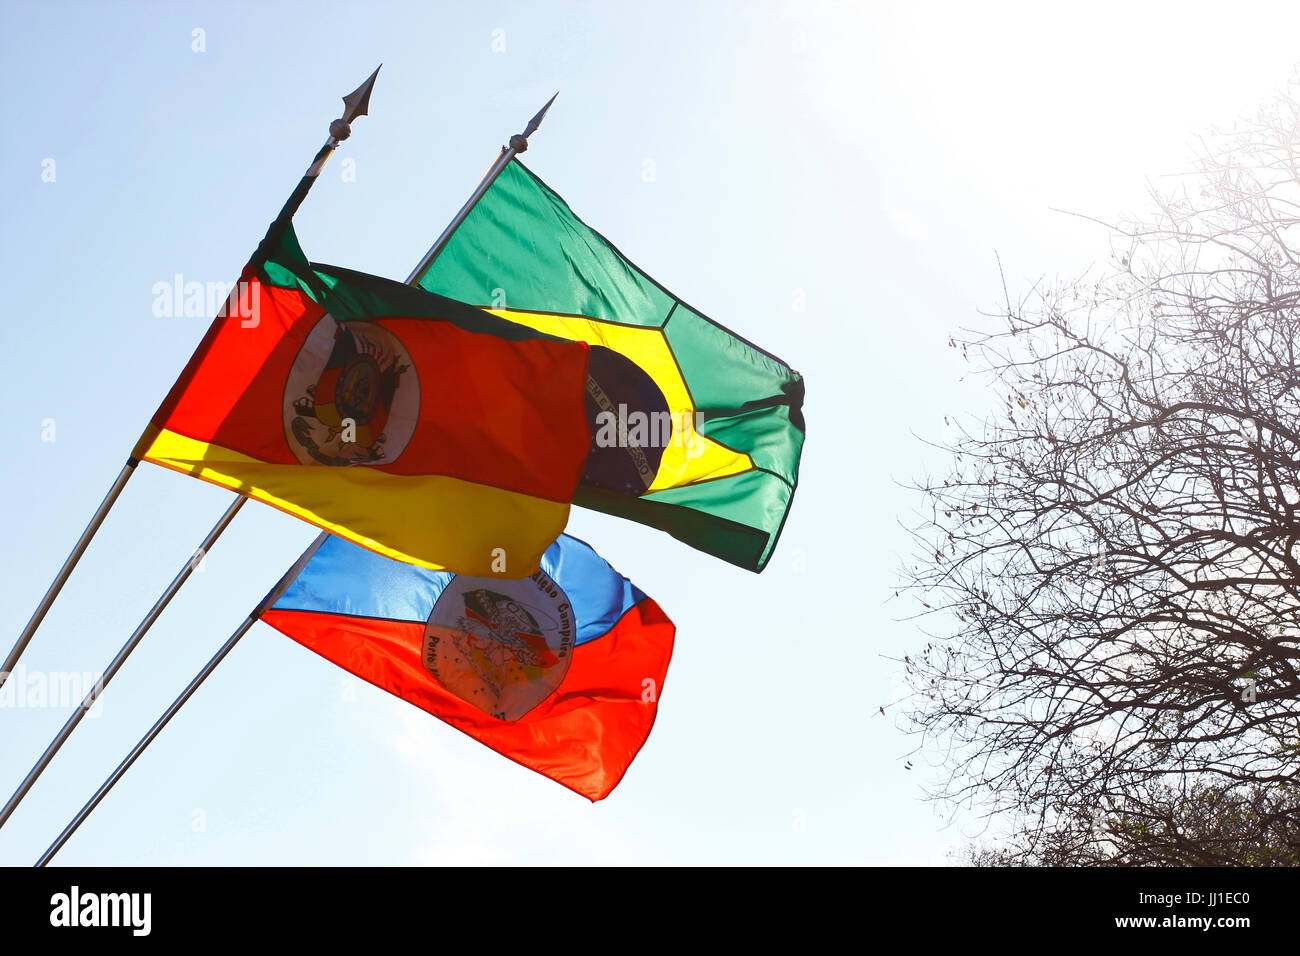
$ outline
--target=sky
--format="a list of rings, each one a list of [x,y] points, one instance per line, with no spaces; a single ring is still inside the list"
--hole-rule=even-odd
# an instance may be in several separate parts
[[[896,659],[923,643],[907,599],[892,599],[919,503],[907,482],[944,464],[921,440],[943,438],[945,415],[976,418],[999,402],[945,344],[955,329],[980,326],[1007,286],[1022,291],[1043,275],[1075,275],[1108,256],[1105,232],[1072,212],[1111,221],[1147,208],[1146,190],[1187,169],[1196,135],[1249,114],[1293,74],[1300,9],[1285,3],[1047,4],[718,3],[0,3],[0,80],[9,92],[0,140],[0,259],[8,285],[0,357],[7,457],[0,479],[5,538],[0,586],[0,650],[8,650],[211,318],[154,315],[157,282],[232,282],[341,111],[340,99],[383,62],[368,116],[357,120],[295,219],[311,259],[403,280],[472,190],[498,149],[557,89],[561,93],[524,158],[579,214],[676,295],[783,359],[806,377],[807,438],[798,493],[776,554],[761,576],[732,567],[642,526],[575,508],[569,527],[659,603],[677,623],[677,642],[652,736],[616,792],[594,805],[329,664],[265,626],[257,624],[60,853],[57,864],[645,864],[940,865],[987,826],[974,811],[935,807],[924,798],[942,754],[918,747],[889,704],[902,693]],[[0,865],[31,864],[127,751],[315,535],[315,529],[252,502],[221,539],[0,834]],[[21,661],[28,674],[65,680],[102,670],[231,499],[228,491],[142,464]],[[16,788],[75,702],[23,697],[0,709],[0,792]]]

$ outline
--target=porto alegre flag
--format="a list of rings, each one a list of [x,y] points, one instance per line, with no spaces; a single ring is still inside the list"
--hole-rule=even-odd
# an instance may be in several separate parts
[[[610,794],[651,732],[676,630],[659,606],[612,568],[586,544],[565,534],[548,548],[535,575],[521,579],[476,578],[429,570],[389,560],[337,538],[329,537],[260,620],[358,677],[412,703],[514,761],[552,779],[594,801]]]
[[[483,307],[512,322],[593,345],[587,400],[593,438],[591,454],[575,499],[577,504],[654,526],[701,550],[758,572],[768,562],[792,501],[804,437],[802,377],[785,364],[682,302],[625,258],[613,245],[579,219],[561,198],[516,160],[509,163],[459,226],[419,283],[425,288]]]
[[[591,442],[585,400],[589,347],[523,328],[465,304],[395,282],[332,267],[309,265],[290,227],[260,264],[248,267],[237,291],[213,324],[133,452],[132,456],[231,488],[397,560],[470,574],[519,577],[537,570],[542,553],[563,530]]]

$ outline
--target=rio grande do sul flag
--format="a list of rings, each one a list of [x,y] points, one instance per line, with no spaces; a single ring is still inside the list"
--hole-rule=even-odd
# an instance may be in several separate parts
[[[133,452],[132,456],[230,488],[395,559],[469,574],[519,577],[537,570],[542,553],[563,530],[591,440],[584,400],[589,350],[585,345],[538,334],[470,306],[399,283],[333,267],[309,265],[290,228],[259,267],[246,269],[239,290],[213,324]]]
[[[564,534],[547,550],[535,575],[522,579],[475,578],[424,569],[386,559],[335,537],[328,538],[261,620],[340,667],[430,713],[510,759],[596,801],[612,792],[651,732],[676,630],[659,606],[612,568],[586,544]]]
[[[768,562],[790,507],[797,480],[804,434],[802,377],[785,364],[687,305],[635,266],[601,235],[581,221],[561,198],[518,161],[511,161],[473,208],[420,281],[422,287],[477,305],[519,324],[593,345],[587,403],[593,423],[593,447],[574,503],[659,528],[697,549],[758,572]],[[602,435],[602,422],[613,424],[611,439]]]

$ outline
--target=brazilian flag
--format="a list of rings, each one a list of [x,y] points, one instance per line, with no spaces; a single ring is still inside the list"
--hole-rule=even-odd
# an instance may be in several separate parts
[[[693,547],[750,570],[761,571],[770,558],[793,499],[804,436],[802,377],[781,361],[681,301],[629,261],[611,243],[577,217],[563,200],[519,161],[511,161],[482,196],[419,282],[423,288],[488,310],[511,321],[592,346],[586,401],[594,441],[574,503],[661,529]]]

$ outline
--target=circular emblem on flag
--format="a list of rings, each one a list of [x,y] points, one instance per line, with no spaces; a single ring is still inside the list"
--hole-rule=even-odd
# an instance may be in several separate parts
[[[507,721],[518,720],[557,690],[569,668],[575,641],[576,625],[570,601],[564,591],[542,570],[525,579],[503,580],[454,576],[439,597],[426,624],[421,660],[432,676],[449,692],[496,718]]]
[[[624,494],[639,496],[646,492],[656,477],[666,447],[672,439],[672,421],[665,396],[651,376],[624,355],[604,346],[591,346],[585,406],[593,439],[581,483]]]
[[[413,363],[402,342],[388,329],[371,322],[339,322],[326,314],[313,327],[292,365],[284,390],[283,421],[287,442],[300,463],[344,466],[389,464],[399,456],[414,433],[420,407],[419,380]]]

